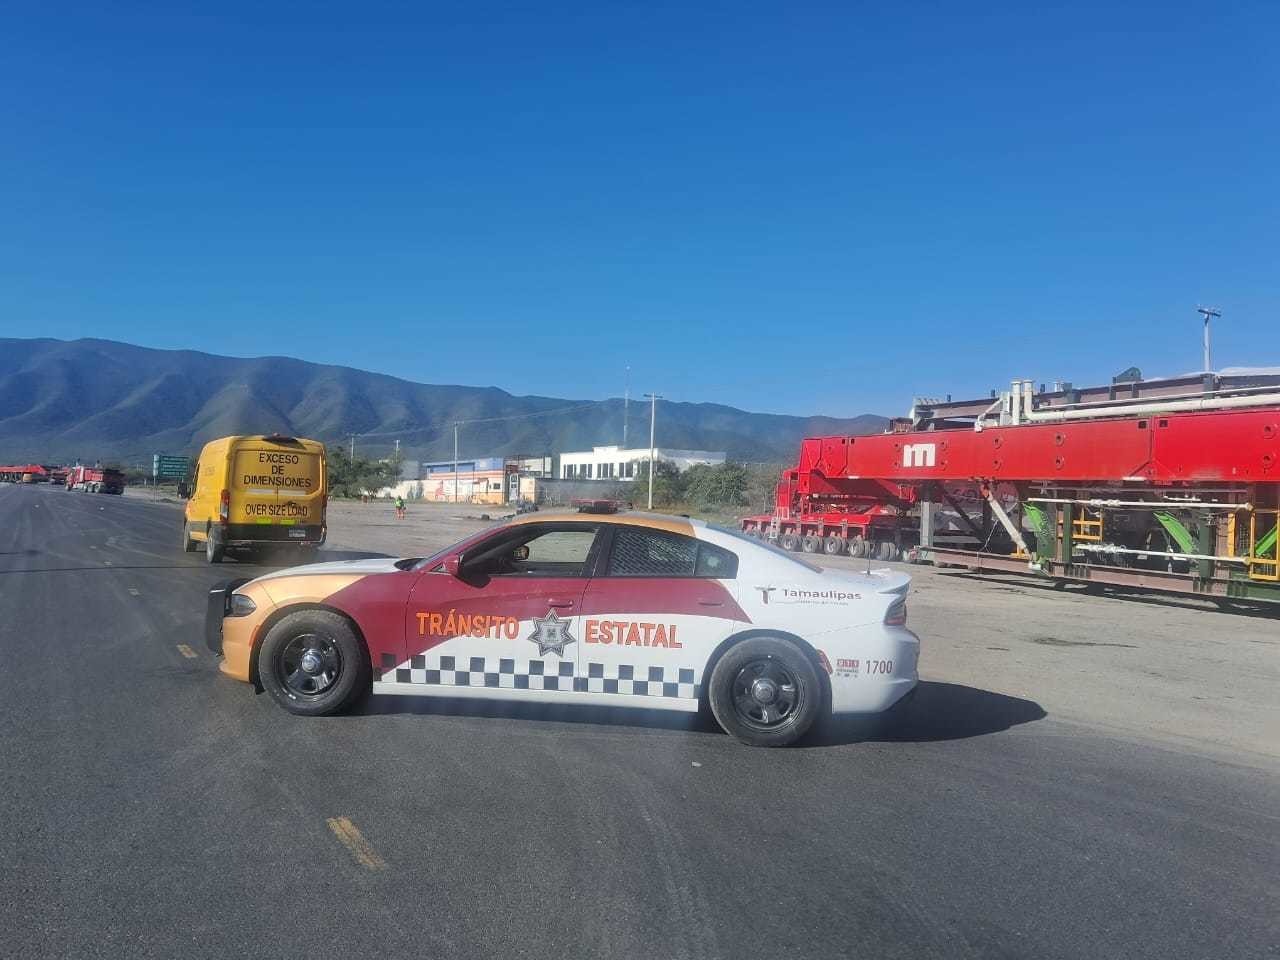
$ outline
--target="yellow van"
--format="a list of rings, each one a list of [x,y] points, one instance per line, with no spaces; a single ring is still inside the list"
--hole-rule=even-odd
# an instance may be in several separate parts
[[[201,451],[194,473],[192,491],[184,509],[183,542],[186,552],[197,552],[203,542],[209,563],[220,563],[227,551],[261,551],[269,547],[289,545],[304,554],[313,554],[325,540],[327,500],[325,446],[317,441],[278,435],[226,437],[209,442]]]

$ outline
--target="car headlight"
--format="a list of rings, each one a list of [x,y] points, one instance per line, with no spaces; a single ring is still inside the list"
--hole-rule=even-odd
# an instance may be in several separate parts
[[[256,603],[249,597],[243,594],[237,593],[233,593],[230,602],[230,616],[237,617],[247,616],[256,610]]]

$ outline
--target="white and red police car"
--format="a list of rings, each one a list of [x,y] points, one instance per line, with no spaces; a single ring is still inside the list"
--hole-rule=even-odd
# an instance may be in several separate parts
[[[595,515],[534,513],[479,533],[429,558],[320,563],[224,585],[211,593],[206,642],[223,657],[222,672],[267,690],[286,710],[303,715],[331,714],[373,694],[486,698],[695,711],[704,703],[727,732],[752,745],[785,745],[801,737],[822,713],[881,713],[914,689],[920,640],[905,626],[908,576],[885,570],[861,575],[828,572],[739,534],[682,518],[643,514]]]

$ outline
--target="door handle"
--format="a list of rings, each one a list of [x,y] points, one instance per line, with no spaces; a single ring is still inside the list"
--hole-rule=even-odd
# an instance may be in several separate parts
[[[574,600],[549,599],[547,602],[549,607],[556,608],[568,608],[574,606]]]
[[[724,606],[724,601],[717,599],[701,598],[697,601],[700,606],[715,607]]]

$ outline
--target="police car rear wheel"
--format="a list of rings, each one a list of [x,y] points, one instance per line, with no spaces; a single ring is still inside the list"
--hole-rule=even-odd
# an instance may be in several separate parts
[[[709,686],[709,702],[713,715],[724,730],[746,744],[758,746],[786,746],[798,740],[810,729],[817,717],[822,700],[821,682],[812,664],[796,645],[782,638],[756,637],[741,642],[728,650],[713,670]]]
[[[262,685],[278,703],[291,713],[308,716],[328,715],[341,711],[359,700],[369,687],[369,659],[363,645],[347,621],[336,614],[325,611],[309,610],[288,615],[273,626],[262,643],[258,655],[258,674]]]

